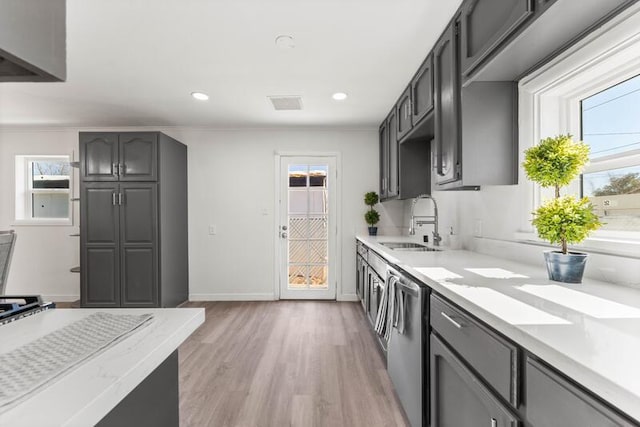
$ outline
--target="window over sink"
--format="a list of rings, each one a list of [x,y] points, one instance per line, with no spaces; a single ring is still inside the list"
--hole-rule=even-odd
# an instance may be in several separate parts
[[[582,175],[567,187],[562,189],[563,194],[573,194],[590,198],[605,225],[590,236],[581,246],[612,254],[639,257],[640,251],[640,2],[616,16],[570,48],[519,81],[519,149],[520,153],[543,138],[560,134],[570,134],[591,146],[591,158]],[[531,202],[530,209],[521,219],[523,233],[516,233],[517,239],[536,240],[535,233],[530,224],[531,212],[547,198],[554,196],[545,189],[523,182]]]

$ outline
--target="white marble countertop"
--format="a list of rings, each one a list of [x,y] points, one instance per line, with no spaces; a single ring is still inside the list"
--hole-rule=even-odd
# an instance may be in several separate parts
[[[540,266],[533,266],[464,250],[444,250],[440,252],[412,252],[391,250],[379,243],[393,241],[416,241],[407,237],[379,236],[358,236],[356,237],[392,264],[396,265],[523,347],[640,422],[640,290],[586,279],[580,284],[564,284],[548,280],[541,250]]]
[[[89,426],[97,423],[171,354],[192,333],[204,322],[204,310],[200,308],[176,308],[172,309],[109,309],[104,311],[115,314],[125,313],[129,314],[154,313],[154,319],[152,323],[82,364],[19,404],[0,415],[0,425],[15,426]],[[0,352],[7,352],[100,310],[96,309],[53,309],[0,326]]]

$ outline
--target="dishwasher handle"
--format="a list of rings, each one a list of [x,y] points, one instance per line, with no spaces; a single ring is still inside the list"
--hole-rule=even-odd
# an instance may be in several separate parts
[[[396,286],[401,289],[404,293],[416,298],[418,298],[420,289],[418,285],[412,282],[406,283],[405,283],[400,280],[396,281]]]

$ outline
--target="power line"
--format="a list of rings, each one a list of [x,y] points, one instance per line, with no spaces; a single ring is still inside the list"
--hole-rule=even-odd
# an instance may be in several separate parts
[[[611,133],[586,133],[582,135],[585,136],[598,136],[617,135],[629,135],[640,134],[640,132],[613,132]]]
[[[616,150],[622,148],[638,145],[640,145],[640,141],[634,143],[618,146],[611,148],[606,149],[597,151],[591,153],[592,155],[595,154],[611,151]]]
[[[583,110],[583,112],[585,112],[595,108],[606,104],[611,102],[629,95],[638,92],[640,92],[640,88],[637,89],[629,92],[618,96],[611,99],[595,105]]]

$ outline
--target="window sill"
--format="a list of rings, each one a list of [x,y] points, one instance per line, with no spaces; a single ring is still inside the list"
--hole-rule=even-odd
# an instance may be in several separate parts
[[[574,250],[613,256],[633,258],[640,258],[640,238],[635,238],[638,233],[629,232],[632,236],[625,236],[625,238],[617,236],[615,232],[602,232],[602,234],[585,239],[583,243],[576,245],[570,245],[570,250]],[[558,248],[554,245],[551,245],[547,242],[540,239],[535,233],[529,232],[517,232],[514,237],[516,241],[526,244],[530,244],[552,248]]]
[[[40,219],[42,220],[34,219],[24,219],[22,220],[16,220],[10,225],[18,227],[22,226],[73,226],[72,219]]]

